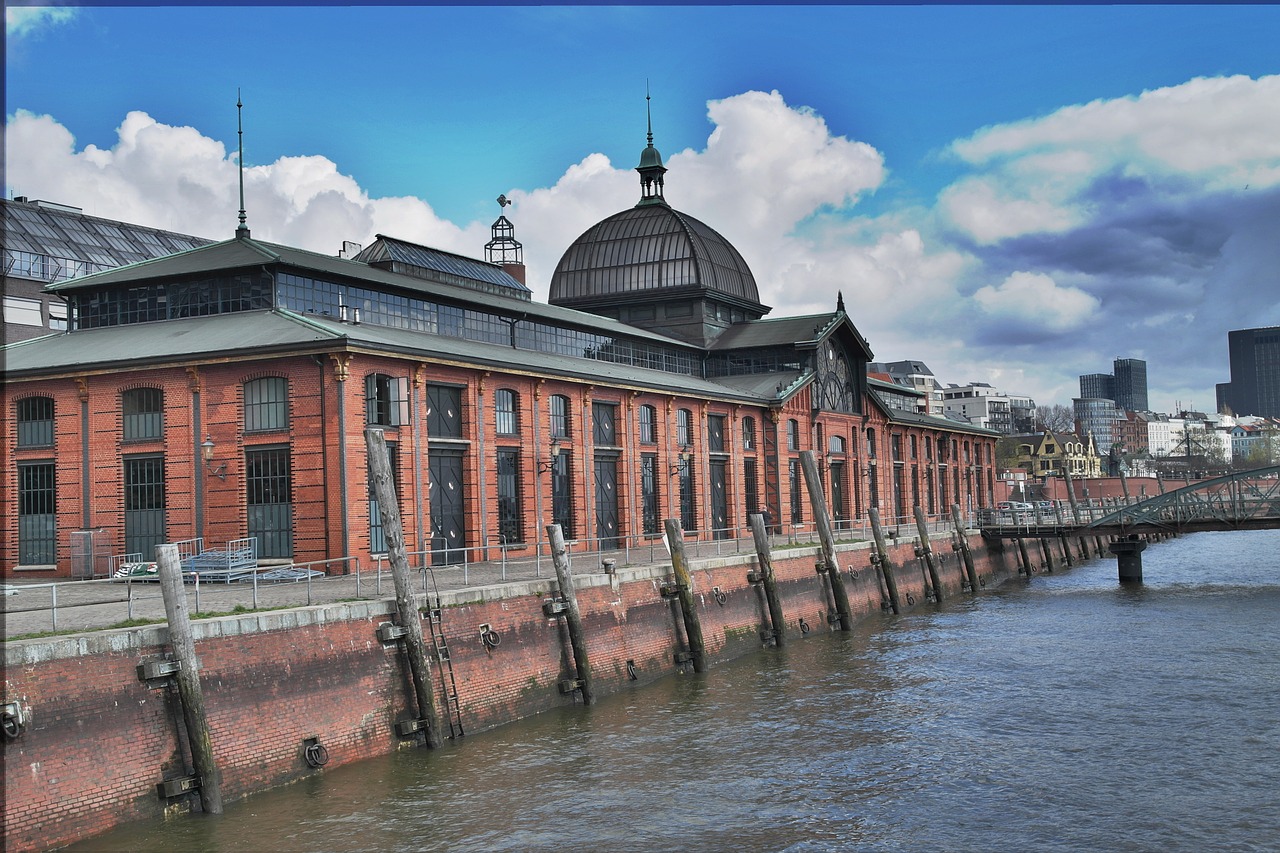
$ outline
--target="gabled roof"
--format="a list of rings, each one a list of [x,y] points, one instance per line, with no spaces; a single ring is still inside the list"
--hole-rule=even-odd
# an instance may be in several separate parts
[[[795,346],[802,349],[816,348],[820,342],[836,334],[846,336],[847,342],[860,351],[864,358],[870,359],[871,351],[867,343],[843,311],[829,313],[770,319],[761,319],[730,325],[710,347],[715,352],[776,346]]]
[[[499,265],[378,234],[374,243],[358,253],[353,260],[375,266],[384,265],[394,271],[412,275],[414,270],[429,271],[487,283],[509,289],[526,296],[531,293],[530,289],[508,273]]]
[[[111,286],[150,282],[156,279],[185,277],[220,270],[241,269],[279,261],[281,257],[277,250],[298,251],[263,243],[247,238],[228,240],[173,254],[145,260],[97,273],[47,285],[44,289],[50,292],[71,293]]]

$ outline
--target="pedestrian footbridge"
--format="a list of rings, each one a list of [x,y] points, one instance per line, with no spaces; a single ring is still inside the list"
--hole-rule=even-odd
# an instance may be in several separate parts
[[[1071,563],[1068,541],[1073,538],[1082,557],[1091,538],[1099,556],[1103,555],[1103,539],[1109,540],[1109,551],[1119,557],[1121,581],[1141,580],[1141,551],[1148,540],[1165,538],[1191,532],[1280,528],[1280,466],[1270,466],[1198,482],[1157,496],[1136,501],[1124,499],[1059,502],[1020,512],[981,510],[977,521],[986,539],[1016,540],[1023,565],[1029,573],[1035,569],[1027,555],[1025,539],[1039,540],[1047,569],[1053,570],[1048,541],[1060,539],[1064,562]]]

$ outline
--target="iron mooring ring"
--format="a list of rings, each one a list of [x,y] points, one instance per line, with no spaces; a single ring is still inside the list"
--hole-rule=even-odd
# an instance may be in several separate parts
[[[329,755],[326,748],[318,742],[307,745],[304,751],[304,758],[307,764],[313,768],[320,768],[327,764],[329,760]]]

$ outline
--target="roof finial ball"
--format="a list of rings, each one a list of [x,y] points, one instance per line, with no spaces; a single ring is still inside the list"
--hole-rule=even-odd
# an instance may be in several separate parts
[[[636,171],[640,174],[642,195],[638,205],[655,204],[665,204],[663,193],[664,174],[667,170],[663,164],[660,152],[654,146],[650,102],[651,98],[646,84],[646,108],[648,128],[647,137],[647,145],[643,150]]]

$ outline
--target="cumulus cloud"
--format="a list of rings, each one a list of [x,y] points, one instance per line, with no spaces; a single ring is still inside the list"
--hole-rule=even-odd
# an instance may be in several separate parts
[[[886,157],[867,144],[838,135],[813,110],[788,104],[779,92],[747,92],[707,104],[713,129],[704,143],[666,154],[668,202],[720,231],[743,252],[775,317],[830,311],[838,293],[880,360],[923,359],[944,382],[985,381],[1048,403],[1070,401],[1079,374],[1105,371],[1115,356],[1146,358],[1156,406],[1170,408],[1175,398],[1210,408],[1214,383],[1226,380],[1225,334],[1228,329],[1280,323],[1273,272],[1280,267],[1280,77],[1204,79],[1124,98],[1066,107],[1044,117],[983,129],[951,146],[960,173],[931,208],[896,207],[876,218],[859,215],[859,200],[886,189]],[[125,115],[113,146],[81,146],[56,118],[20,111],[9,118],[6,137],[9,190],[80,206],[92,214],[214,238],[231,237],[239,207],[236,153],[193,128],[166,125],[139,111]],[[489,220],[455,224],[437,215],[427,199],[372,196],[321,151],[301,151],[273,162],[246,164],[246,204],[253,236],[333,254],[345,239],[365,243],[381,232],[478,258],[488,237]],[[640,189],[635,171],[595,152],[568,166],[551,186],[507,189],[536,299],[545,299],[553,267],[569,244],[594,223],[635,203]]]
[[[91,214],[214,239],[230,237],[238,223],[239,175],[236,155],[194,128],[165,125],[143,112],[129,112],[117,130],[117,141],[110,149],[89,145],[78,151],[72,134],[52,117],[20,110],[9,120],[6,137],[7,178],[14,193],[77,205]],[[245,166],[244,179],[248,224],[255,237],[333,255],[346,239],[364,243],[380,231],[457,252],[474,254],[485,241],[486,229],[478,224],[463,228],[439,218],[425,201],[409,197],[371,198],[352,177],[341,174],[336,164],[321,155],[284,156],[270,164]]]
[[[1234,77],[1197,78],[1180,85],[1152,90],[1133,96],[1064,107],[1047,116],[984,129],[951,145],[952,153],[976,172],[945,191],[940,200],[942,210],[959,230],[981,244],[1038,232],[1062,233],[1094,216],[1089,192],[1095,182],[1111,175],[1165,186],[1167,192],[1203,193],[1272,188],[1280,185],[1280,76]]]
[[[1077,329],[1090,320],[1100,306],[1100,301],[1095,297],[1076,288],[1060,286],[1047,274],[1019,271],[1009,276],[997,286],[983,286],[973,294],[973,300],[986,314],[1003,322],[1015,324],[1025,332],[1046,331],[1056,333]]]
[[[76,17],[78,9],[64,6],[6,6],[5,13],[6,34],[9,39],[20,39],[32,36],[52,27],[70,22]]]

